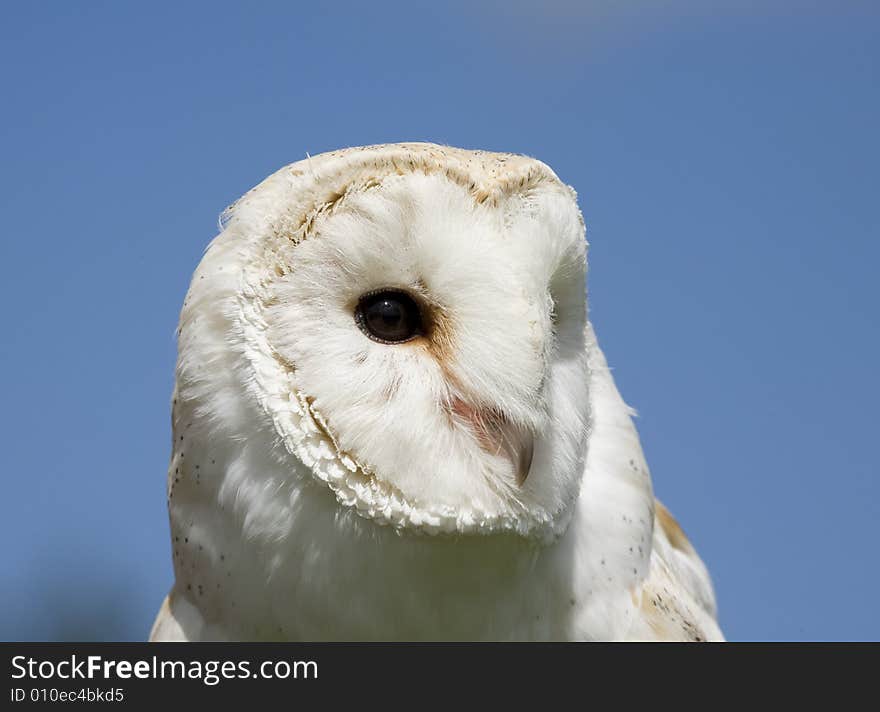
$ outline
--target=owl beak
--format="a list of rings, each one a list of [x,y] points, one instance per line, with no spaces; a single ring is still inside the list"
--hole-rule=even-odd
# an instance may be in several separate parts
[[[518,486],[523,486],[529,474],[534,454],[534,437],[532,433],[516,426],[510,427],[508,423],[506,427],[502,426],[503,433],[501,437],[503,450],[513,466],[516,474],[516,481]]]
[[[512,422],[502,413],[495,409],[474,407],[457,397],[452,404],[452,410],[455,420],[461,421],[473,434],[483,450],[493,455],[502,457],[510,463],[518,486],[523,486],[529,474],[534,454],[534,434],[528,429]]]

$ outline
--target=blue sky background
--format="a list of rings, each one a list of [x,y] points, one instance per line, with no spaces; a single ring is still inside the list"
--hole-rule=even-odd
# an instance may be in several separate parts
[[[588,226],[592,317],[624,397],[642,414],[638,423],[657,491],[679,518],[714,573],[724,630],[733,639],[880,639],[878,416],[880,347],[878,312],[880,125],[880,10],[871,2],[698,2],[678,1],[506,3],[473,1],[462,3],[5,3],[0,31],[0,162],[2,342],[0,639],[143,639],[172,578],[164,495],[177,314],[191,275],[224,207],[280,165],[340,146],[420,139],[535,155],[578,190]]]

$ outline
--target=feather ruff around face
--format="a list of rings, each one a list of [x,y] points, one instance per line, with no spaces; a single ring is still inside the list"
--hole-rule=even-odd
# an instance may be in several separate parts
[[[518,156],[465,151],[426,144],[400,144],[325,154],[281,169],[224,213],[223,229],[196,274],[187,301],[213,312],[246,366],[240,377],[247,392],[257,399],[296,470],[300,464],[331,490],[340,504],[377,523],[419,533],[481,534],[511,532],[530,537],[557,537],[565,530],[583,475],[589,419],[586,356],[584,345],[586,245],[583,224],[573,193],[543,163]],[[351,320],[351,304],[371,289],[390,286],[419,292],[449,318],[446,333],[428,344],[387,346],[369,342]],[[493,453],[448,418],[462,399],[503,417],[535,441],[531,474],[519,478],[501,453]],[[197,342],[189,350],[182,341],[178,375],[199,358]],[[208,289],[226,296],[219,301],[199,297]]]

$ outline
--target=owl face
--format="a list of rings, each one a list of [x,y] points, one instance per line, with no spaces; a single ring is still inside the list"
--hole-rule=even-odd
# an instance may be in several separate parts
[[[331,195],[314,199],[306,209],[284,210],[283,199],[256,201],[266,226],[248,291],[259,321],[260,375],[269,409],[296,412],[298,421],[280,413],[274,420],[291,452],[334,490],[342,505],[401,530],[475,532],[511,531],[526,535],[558,528],[577,492],[583,468],[589,418],[584,338],[586,246],[580,214],[571,193],[541,163],[527,162],[532,178],[495,191],[489,178],[469,182],[445,170],[366,171],[347,180],[337,179]]]

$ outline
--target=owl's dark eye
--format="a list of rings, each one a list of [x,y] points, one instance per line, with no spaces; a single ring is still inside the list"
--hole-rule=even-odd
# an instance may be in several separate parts
[[[358,325],[370,338],[383,343],[399,343],[407,341],[422,333],[422,321],[419,308],[415,301],[404,292],[393,290],[382,290],[364,295],[360,299],[355,312],[355,318]]]

